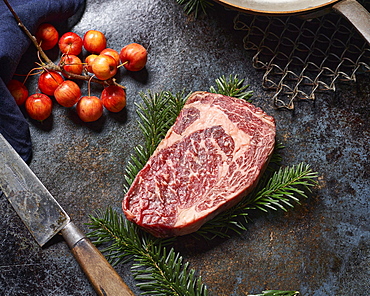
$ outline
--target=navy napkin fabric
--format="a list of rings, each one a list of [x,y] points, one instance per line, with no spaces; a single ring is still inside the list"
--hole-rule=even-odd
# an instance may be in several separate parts
[[[14,75],[22,55],[26,52],[31,43],[29,39],[20,28],[13,16],[2,0],[0,0],[0,132],[9,142],[25,161],[28,162],[32,154],[32,148],[29,127],[28,123],[7,88],[6,85]],[[11,5],[27,28],[34,34],[41,23],[48,22],[62,22],[73,16],[84,3],[84,0],[8,0]]]

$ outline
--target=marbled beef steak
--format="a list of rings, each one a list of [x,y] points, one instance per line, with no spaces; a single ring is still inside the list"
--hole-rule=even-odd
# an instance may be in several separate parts
[[[164,237],[184,235],[196,231],[206,222],[222,211],[234,205],[238,202],[255,187],[273,151],[275,142],[275,124],[274,119],[255,106],[241,99],[205,92],[195,92],[187,100],[175,123],[168,132],[165,138],[159,145],[143,169],[139,172],[123,200],[123,210],[126,217],[157,237]]]

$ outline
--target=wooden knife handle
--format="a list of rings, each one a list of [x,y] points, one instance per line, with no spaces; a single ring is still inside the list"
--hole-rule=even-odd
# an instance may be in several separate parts
[[[134,294],[115,270],[101,253],[71,221],[61,232],[64,238],[82,269],[94,288],[98,295],[105,296],[135,296]]]

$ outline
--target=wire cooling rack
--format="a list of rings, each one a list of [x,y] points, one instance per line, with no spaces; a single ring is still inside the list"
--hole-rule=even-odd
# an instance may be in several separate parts
[[[360,35],[353,26],[341,15],[332,12],[316,18],[308,19],[297,16],[266,16],[238,13],[234,20],[234,29],[247,32],[243,40],[245,49],[255,51],[253,58],[253,67],[264,71],[262,86],[266,89],[274,92],[273,99],[275,106],[279,108],[294,109],[297,100],[315,100],[315,93],[327,91],[334,91],[337,81],[355,81],[357,73],[370,71],[370,46]]]

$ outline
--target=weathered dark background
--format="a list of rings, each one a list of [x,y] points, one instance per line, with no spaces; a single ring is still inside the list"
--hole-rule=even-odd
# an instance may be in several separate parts
[[[299,290],[302,295],[367,295],[370,288],[369,144],[370,82],[369,74],[359,74],[355,83],[337,83],[337,91],[318,94],[315,102],[300,102],[293,112],[275,110],[271,98],[273,94],[262,89],[261,82],[263,73],[252,68],[253,52],[247,52],[243,47],[244,33],[233,29],[233,19],[236,13],[217,5],[208,14],[197,19],[186,15],[174,0],[110,1],[90,0],[72,30],[82,36],[89,28],[103,31],[108,39],[108,46],[117,50],[129,43],[136,42],[148,47],[149,57],[146,71],[130,74],[122,70],[119,79],[127,88],[128,105],[124,112],[114,115],[106,113],[98,122],[91,124],[82,123],[73,111],[55,105],[52,118],[41,124],[30,121],[34,152],[31,168],[70,215],[77,225],[88,232],[86,224],[95,209],[105,209],[109,204],[119,210],[122,196],[125,165],[133,151],[133,147],[141,141],[134,104],[141,101],[140,92],[169,90],[175,92],[180,91],[207,90],[220,75],[239,74],[254,92],[254,103],[276,118],[277,125],[277,138],[286,147],[282,153],[285,165],[308,162],[319,175],[319,185],[308,200],[286,213],[278,212],[254,219],[245,233],[220,242],[194,247],[193,242],[183,254],[208,286],[211,295],[237,295],[256,294],[266,289]],[[6,199],[0,201],[0,295],[45,295],[49,296],[80,295],[95,295],[64,242],[56,240],[42,250],[28,232]],[[140,292],[136,289],[127,264],[118,266],[118,271],[139,296]],[[67,30],[62,23],[59,28]],[[25,61],[31,65],[29,56]]]

